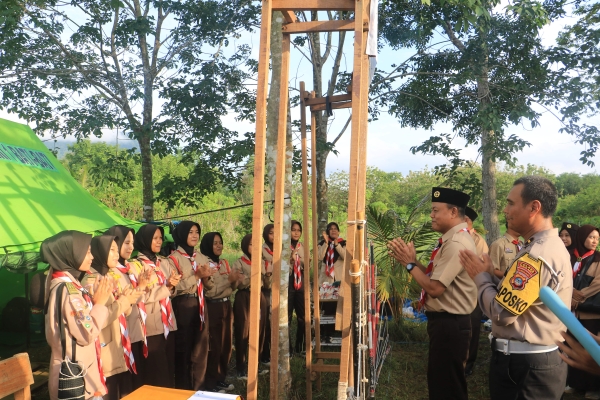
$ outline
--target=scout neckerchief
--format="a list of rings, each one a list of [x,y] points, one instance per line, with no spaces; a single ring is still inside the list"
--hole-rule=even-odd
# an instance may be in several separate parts
[[[440,237],[436,246],[433,250],[431,254],[429,262],[426,268],[425,274],[430,278],[433,270],[435,255],[436,256],[443,243],[442,237]],[[422,308],[426,302],[427,296],[427,292],[423,289],[422,289],[419,301]],[[463,228],[456,233],[465,232],[469,233],[468,228]]]
[[[123,312],[118,317],[121,335],[121,341],[123,349],[125,363],[129,371],[137,374],[134,356],[132,352],[126,316]],[[126,269],[119,264],[117,268],[109,268],[108,274],[116,280],[117,284],[117,288],[113,291],[113,295],[117,301],[123,289],[119,282],[122,275],[114,271],[115,269],[122,273],[125,276],[127,276]]]
[[[273,250],[270,249],[266,243],[263,246],[263,247],[271,257],[272,259],[273,255]],[[269,261],[265,259],[264,261],[265,263],[265,272],[268,273],[269,271],[268,272]]]
[[[574,254],[576,258],[576,261],[573,267],[573,277],[574,279],[581,268],[582,262],[582,260],[594,254],[595,250],[590,250],[580,257],[579,253],[577,249],[574,249]]]
[[[335,246],[339,243],[343,241],[342,237],[335,240],[331,240],[328,245],[328,251],[327,249],[325,264],[326,262],[326,268],[325,272],[327,276],[335,280],[334,264],[335,252]]]
[[[65,273],[61,271],[55,271],[52,275],[52,279],[57,279],[63,282],[69,282],[79,291],[86,302],[91,312],[93,306],[92,299],[88,291],[84,288],[76,281],[72,280],[70,276]],[[102,369],[101,350],[100,339],[99,341],[99,334],[94,340],[96,355],[96,359],[100,377],[100,379],[106,391],[108,392],[106,385],[106,380]]]
[[[167,339],[171,327],[173,327],[172,309],[169,295],[165,299],[159,300],[160,307],[161,311],[161,318],[163,325],[165,339]],[[160,259],[157,258],[157,262],[155,263],[148,259],[142,258],[141,261],[150,266],[156,275],[158,279],[158,285],[166,285],[167,279],[164,274],[160,268]]]
[[[197,279],[197,293],[199,304],[200,330],[202,330],[204,325],[205,319],[205,302],[203,290],[203,284],[202,279]],[[198,264],[195,259],[196,255],[195,251],[191,257],[185,252],[177,251],[178,253],[189,260],[195,275],[198,267]],[[177,259],[173,256],[168,256],[174,262],[179,274],[183,276],[183,273],[179,266]]]
[[[220,275],[229,275],[231,270],[229,264],[227,260],[223,259],[219,261],[219,271]],[[221,272],[221,266],[225,266],[225,272]]]
[[[521,242],[517,239],[513,239],[511,243],[516,246],[517,252],[517,253],[520,252],[522,245],[521,247]]]
[[[294,288],[295,290],[299,290],[302,286],[301,263],[300,257],[298,253],[297,252],[300,248],[301,244],[298,242],[296,246],[291,245],[291,248],[292,252],[296,251],[293,267],[294,283]]]
[[[142,331],[143,337],[143,353],[145,358],[149,357],[148,356],[148,350],[146,330],[146,322],[147,314],[145,304],[143,300],[137,303],[139,312]],[[137,278],[133,272],[129,263],[126,263],[126,268],[119,264],[120,265],[116,268],[121,272],[128,275],[133,288],[137,288],[138,284]]]

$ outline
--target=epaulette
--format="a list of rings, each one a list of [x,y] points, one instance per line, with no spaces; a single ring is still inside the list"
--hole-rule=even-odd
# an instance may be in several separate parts
[[[71,282],[67,282],[65,285],[69,295],[73,295],[80,294],[80,292],[78,288]]]
[[[534,241],[534,242],[531,246],[528,252],[531,257],[537,260],[541,254],[543,248],[542,244],[544,243],[544,239],[539,239]]]

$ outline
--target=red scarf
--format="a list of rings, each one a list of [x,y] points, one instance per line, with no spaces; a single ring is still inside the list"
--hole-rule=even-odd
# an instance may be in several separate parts
[[[334,264],[335,252],[335,245],[343,241],[342,237],[337,239],[330,241],[328,245],[328,249],[326,255],[325,265],[326,267],[325,272],[327,276],[335,280]]]
[[[517,250],[517,253],[520,252],[522,245],[521,247],[521,242],[517,239],[513,239],[511,243],[515,245]]]
[[[273,251],[269,248],[267,244],[264,244],[263,247],[271,257],[272,259],[273,255]],[[265,259],[264,261],[265,263],[265,272],[268,273],[269,271],[268,272],[269,261]]]
[[[574,254],[577,260],[576,261],[573,267],[573,277],[574,279],[581,268],[582,262],[582,260],[594,254],[596,250],[590,250],[580,257],[579,253],[577,249],[574,249]]]
[[[70,276],[65,273],[61,271],[55,271],[52,275],[52,279],[59,279],[60,281],[72,283],[81,293],[82,296],[91,310],[93,306],[92,300],[88,291],[83,288],[78,282],[73,280]],[[106,380],[102,369],[101,350],[100,339],[99,341],[99,334],[94,340],[96,355],[97,364],[101,381],[106,391],[108,392],[106,385]]]
[[[121,339],[124,355],[124,359],[127,367],[130,372],[137,373],[135,362],[131,347],[131,343],[128,329],[127,320],[124,313],[118,316],[121,335]],[[119,264],[116,269],[124,275],[124,276],[128,276],[129,268],[124,267]],[[119,296],[120,292],[116,289],[114,293],[115,301]]]
[[[197,293],[199,304],[200,330],[202,330],[204,325],[205,319],[205,302],[203,290],[203,283],[201,278],[197,282]],[[187,253],[177,250],[181,255],[189,260],[195,274],[196,270],[197,272],[198,265],[195,260],[196,254],[195,251],[191,257]],[[181,270],[175,257],[171,256],[170,257],[174,262],[179,274],[183,275]]]
[[[146,324],[147,314],[144,301],[142,300],[137,303],[138,308],[140,317],[140,321],[142,330],[143,338],[143,353],[145,358],[149,357],[148,356],[148,350],[147,337]],[[126,267],[119,266],[117,269],[122,272],[128,275],[133,288],[137,288],[138,284],[137,278],[131,270],[130,266],[127,262]]]
[[[298,242],[296,246],[291,245],[291,248],[292,252],[296,251],[296,257],[295,255],[293,267],[294,283],[294,289],[297,290],[301,289],[302,285],[301,264],[300,256],[297,252],[300,248],[300,243]]]
[[[166,297],[165,299],[159,300],[161,311],[161,318],[163,325],[165,339],[167,339],[171,327],[173,327],[172,307],[171,304],[170,297]],[[141,259],[144,263],[151,267],[156,275],[157,276],[159,285],[166,285],[167,279],[164,274],[160,268],[160,259],[157,258],[157,262],[156,264],[151,261],[147,259]]]

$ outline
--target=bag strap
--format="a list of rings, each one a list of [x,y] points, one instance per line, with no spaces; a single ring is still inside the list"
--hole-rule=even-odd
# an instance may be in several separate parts
[[[594,255],[588,257],[585,264],[575,278],[573,287],[578,290],[584,289],[580,287],[583,282],[583,278],[586,274],[592,263],[593,263]]]
[[[65,360],[66,358],[66,330],[64,322],[62,316],[62,296],[66,283],[62,283],[57,286],[56,303],[58,303],[57,312],[57,317],[59,321],[62,352],[62,359]],[[72,357],[71,361],[76,363],[76,340],[72,339]]]

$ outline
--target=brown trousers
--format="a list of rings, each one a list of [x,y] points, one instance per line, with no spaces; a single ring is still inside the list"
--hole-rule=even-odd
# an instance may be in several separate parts
[[[261,346],[259,360],[262,361],[269,361],[271,352],[271,289],[267,289],[261,288],[262,295],[265,299],[265,305],[264,321],[265,327],[261,335],[261,342],[263,343]],[[261,310],[261,319],[264,313]]]
[[[145,385],[174,388],[174,366],[175,362],[174,355],[174,332],[170,332],[167,340],[162,333],[160,335],[147,336],[148,348],[148,358],[144,357],[143,352],[143,341],[132,343],[132,350],[136,364],[137,374],[132,374],[133,386],[133,390]]]
[[[175,385],[177,389],[195,390],[199,390],[203,389],[207,365],[209,345],[209,333],[207,312],[205,309],[205,322],[201,331],[200,327],[199,304],[197,297],[189,296],[178,296],[173,299],[173,308],[178,326],[178,330],[174,332],[175,340]]]
[[[246,289],[236,291],[233,308],[234,318],[234,331],[236,354],[236,368],[238,372],[246,372],[247,355],[249,339],[249,322],[250,300],[250,291]],[[264,334],[266,315],[266,299],[261,292],[260,303],[259,343],[259,356],[264,344]]]
[[[106,378],[107,394],[103,396],[103,400],[118,400],[132,392],[132,374],[128,371],[124,371],[126,372],[119,373]]]
[[[477,356],[480,336],[481,326],[481,321],[483,317],[483,313],[478,303],[470,316],[471,320],[471,337],[469,349],[469,353],[466,365],[472,369],[475,363]]]
[[[231,301],[213,303],[207,302],[207,309],[210,322],[209,326],[210,338],[210,351],[209,351],[205,383],[208,390],[214,389],[218,381],[225,381],[227,374],[227,368],[231,357],[232,349],[232,331],[233,315]]]
[[[294,352],[300,352],[304,349],[305,327],[305,309],[304,288],[303,281],[301,287],[297,291],[294,287],[294,280],[293,275],[290,275],[290,279],[288,289],[288,326],[291,326],[293,311],[295,310],[297,318],[297,324],[295,345],[292,347],[291,332],[290,330],[290,338],[289,343],[290,355]]]
[[[467,385],[464,371],[469,349],[471,334],[471,315],[459,315],[442,312],[426,312],[428,320],[427,327],[429,338],[429,347],[427,379],[430,400],[468,400]]]

